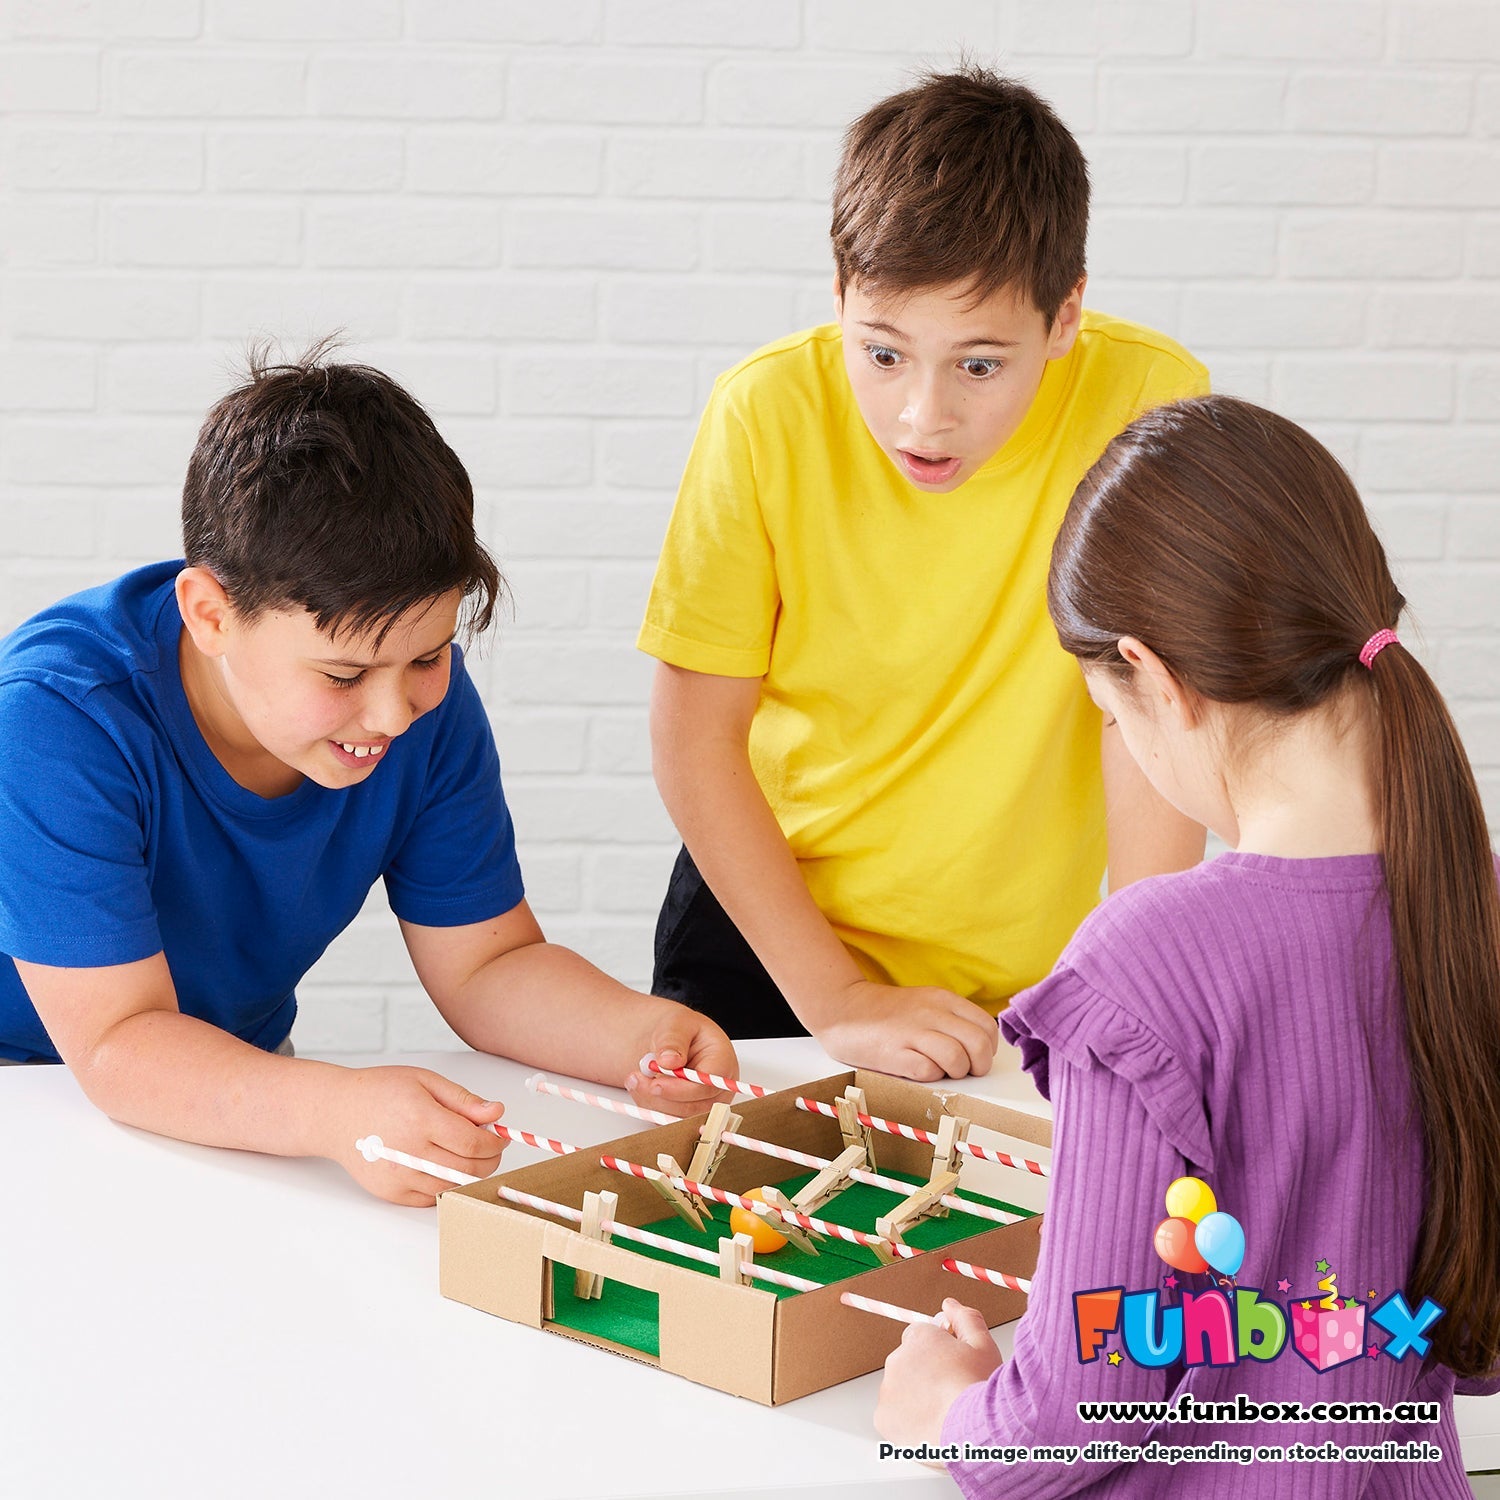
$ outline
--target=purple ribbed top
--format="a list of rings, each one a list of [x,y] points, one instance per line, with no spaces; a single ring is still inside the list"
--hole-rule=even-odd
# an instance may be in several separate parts
[[[1451,1371],[1381,1354],[1317,1372],[1288,1345],[1277,1359],[1214,1367],[1109,1365],[1107,1354],[1124,1346],[1117,1331],[1092,1364],[1079,1361],[1072,1294],[1093,1288],[1159,1289],[1168,1301],[1209,1282],[1180,1275],[1176,1292],[1162,1288],[1168,1269],[1152,1247],[1168,1184],[1182,1174],[1202,1177],[1244,1229],[1248,1249],[1236,1283],[1280,1304],[1319,1295],[1317,1261],[1331,1263],[1341,1298],[1356,1297],[1366,1310],[1363,1346],[1387,1342],[1368,1315],[1391,1291],[1408,1288],[1425,1194],[1420,1128],[1415,1118],[1380,860],[1375,855],[1301,859],[1230,853],[1184,873],[1141,882],[1107,899],[1081,927],[1051,976],[1015,1000],[1000,1023],[1056,1112],[1053,1174],[1040,1260],[1011,1361],[955,1401],[944,1428],[945,1443],[1086,1445],[1094,1440],[1181,1446],[1430,1442],[1444,1450],[1441,1463],[1319,1463],[951,1464],[966,1496],[1191,1496],[1198,1500],[1283,1496],[1469,1497],[1453,1421]],[[1182,1392],[1213,1400],[1440,1402],[1440,1423],[1108,1424],[1080,1420],[1078,1401],[1173,1400]]]

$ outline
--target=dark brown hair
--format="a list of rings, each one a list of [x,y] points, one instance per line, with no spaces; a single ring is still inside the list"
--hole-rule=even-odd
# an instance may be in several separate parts
[[[1289,715],[1317,707],[1338,693],[1368,694],[1378,733],[1378,819],[1416,1106],[1420,1110],[1429,1186],[1410,1292],[1447,1310],[1432,1332],[1433,1356],[1463,1377],[1489,1373],[1500,1363],[1500,896],[1481,799],[1456,728],[1432,679],[1399,643],[1381,650],[1367,671],[1358,654],[1374,632],[1395,626],[1404,604],[1353,483],[1330,453],[1292,422],[1242,401],[1212,395],[1167,406],[1142,416],[1114,440],[1077,488],[1055,544],[1048,587],[1049,607],[1063,647],[1085,663],[1127,671],[1116,645],[1127,634],[1150,646],[1186,687],[1207,699]]]
[[[264,351],[251,350],[247,380],[209,410],[189,462],[181,503],[185,560],[213,572],[238,612],[250,619],[268,609],[299,607],[311,612],[321,630],[382,634],[401,613],[456,588],[469,603],[465,624],[469,633],[485,630],[504,591],[498,568],[475,534],[473,491],[465,469],[421,406],[391,378],[366,366],[328,362],[329,340],[294,362],[270,363]]]
[[[847,129],[835,180],[831,235],[839,286],[856,283],[872,294],[902,293],[952,284],[971,286],[975,301],[1008,285],[1029,299],[1050,322],[1084,274],[1089,201],[1087,165],[1077,142],[1050,106],[1030,89],[973,64],[949,74],[928,74],[917,85],[876,104]]]

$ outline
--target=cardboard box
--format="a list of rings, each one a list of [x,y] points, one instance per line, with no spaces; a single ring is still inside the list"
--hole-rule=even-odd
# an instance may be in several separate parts
[[[639,1227],[663,1218],[663,1200],[648,1183],[600,1167],[604,1153],[652,1166],[661,1151],[687,1163],[697,1139],[702,1116],[625,1137],[446,1192],[439,1199],[441,1294],[508,1320],[594,1344],[712,1387],[773,1406],[878,1369],[900,1340],[904,1325],[842,1305],[839,1294],[851,1291],[926,1312],[937,1312],[944,1297],[956,1295],[982,1311],[991,1326],[1020,1317],[1025,1295],[945,1272],[941,1254],[929,1253],[852,1275],[828,1286],[779,1299],[759,1286],[734,1285],[702,1272],[642,1256],[625,1241],[608,1245],[586,1238],[565,1222],[498,1200],[497,1183],[576,1208],[589,1190],[618,1193],[617,1221]],[[844,1147],[837,1121],[795,1108],[798,1094],[832,1103],[851,1083],[864,1089],[870,1113],[935,1132],[944,1112],[1033,1145],[1051,1146],[1050,1122],[991,1102],[858,1070],[734,1105],[743,1120],[739,1133],[831,1159]],[[553,1267],[580,1268],[653,1293],[659,1298],[659,1357],[647,1355],[551,1320]],[[1038,1216],[966,1236],[943,1253],[1027,1278],[1035,1268],[1042,1220]],[[792,1163],[731,1146],[713,1185],[739,1193],[798,1174]],[[927,1177],[932,1147],[877,1132],[879,1168]]]

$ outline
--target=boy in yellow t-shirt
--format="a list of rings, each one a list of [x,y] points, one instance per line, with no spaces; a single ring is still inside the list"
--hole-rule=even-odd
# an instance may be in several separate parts
[[[1079,146],[1047,104],[1024,87],[976,68],[927,79],[872,108],[850,128],[834,185],[835,322],[768,345],[719,378],[691,451],[638,643],[659,660],[652,697],[653,756],[659,789],[684,841],[658,924],[654,991],[706,1011],[736,1037],[810,1032],[837,1058],[924,1080],[988,1071],[997,1038],[993,1016],[1013,993],[1041,978],[1097,897],[1107,858],[1111,885],[1196,862],[1204,835],[1157,797],[1093,705],[1048,621],[1044,586],[1052,540],[1075,485],[1112,437],[1147,407],[1207,391],[1207,370],[1172,341],[1147,329],[1082,310],[1089,181]]]

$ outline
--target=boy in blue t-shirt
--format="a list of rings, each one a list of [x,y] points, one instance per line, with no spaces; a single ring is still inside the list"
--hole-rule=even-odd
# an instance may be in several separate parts
[[[423,1173],[361,1158],[355,1138],[376,1131],[397,1148],[481,1176],[493,1170],[503,1144],[489,1127],[503,1110],[433,1072],[407,1067],[345,1068],[289,1055],[296,985],[382,878],[421,983],[457,1034],[475,1048],[629,1088],[644,1100],[686,1113],[716,1095],[694,1085],[638,1075],[641,1054],[732,1076],[735,1052],[719,1027],[683,1005],[627,990],[574,953],[546,942],[526,902],[490,727],[454,636],[487,627],[504,585],[474,531],[472,488],[463,467],[416,401],[381,373],[312,357],[296,364],[260,366],[208,414],[190,462],[183,493],[184,562],[154,564],[52,606],[0,642],[0,1061],[68,1063],[91,1100],[116,1119],[170,1136],[218,1146],[336,1159],[368,1190],[396,1202],[430,1204],[439,1185]]]

